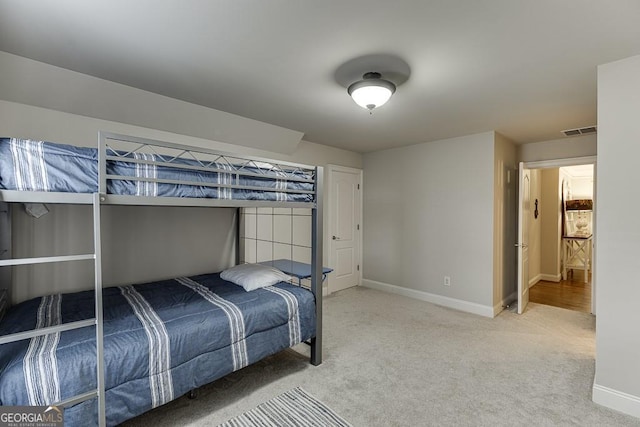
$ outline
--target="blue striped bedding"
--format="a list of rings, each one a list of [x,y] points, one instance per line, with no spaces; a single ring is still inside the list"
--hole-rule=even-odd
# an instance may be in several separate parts
[[[283,173],[251,166],[245,167],[244,171],[266,174],[258,177],[208,171],[199,171],[152,165],[138,164],[121,161],[107,161],[107,174],[144,178],[167,179],[193,182],[197,185],[158,183],[129,180],[108,180],[107,193],[120,195],[254,200],[301,202],[313,202],[313,193],[288,193],[280,190],[298,190],[313,191],[314,183],[287,180]],[[93,193],[98,191],[98,149],[15,138],[0,138],[0,189],[30,191]],[[243,185],[260,189],[234,189],[203,186],[196,183]],[[131,153],[124,157],[145,160],[158,160],[158,154]],[[172,164],[199,166],[197,160],[177,159]],[[291,173],[297,178],[312,178],[308,174],[297,170]],[[215,163],[216,167],[225,170],[231,169],[227,163]]]
[[[272,354],[315,336],[315,320],[314,297],[308,290],[282,282],[277,285],[249,292],[220,278],[217,273],[137,285],[107,288],[103,289],[106,408],[108,425],[115,425],[174,399],[197,387],[210,382]],[[96,388],[95,326],[0,345],[0,405],[47,405]],[[92,290],[78,293],[50,295],[26,301],[9,309],[0,325],[0,335],[90,318],[94,315],[94,298]],[[65,426],[83,426],[97,424],[97,404],[95,398],[65,409]]]

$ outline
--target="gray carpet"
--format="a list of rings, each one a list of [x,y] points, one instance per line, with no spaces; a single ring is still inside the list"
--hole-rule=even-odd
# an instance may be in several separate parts
[[[507,310],[493,320],[365,288],[353,288],[325,298],[325,361],[316,368],[307,362],[308,347],[302,345],[269,358],[201,388],[197,400],[181,398],[128,422],[126,426],[215,426],[295,387],[302,387],[356,426],[639,426],[640,420],[601,407],[590,401],[595,362],[595,319],[591,315],[533,303],[521,317]]]

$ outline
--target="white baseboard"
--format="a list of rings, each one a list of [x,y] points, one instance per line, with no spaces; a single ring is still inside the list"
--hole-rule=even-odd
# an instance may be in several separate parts
[[[482,316],[491,318],[495,316],[493,307],[483,305],[439,295],[417,290],[402,287],[367,279],[362,279],[362,286],[390,293],[401,295],[420,300],[429,302],[438,305]]]
[[[562,277],[561,274],[554,275],[550,274],[541,274],[540,276],[540,280],[556,282],[558,282],[560,281]]]
[[[533,278],[529,280],[529,287],[533,286],[534,285],[540,281],[542,276],[540,273]]]
[[[632,416],[640,418],[640,397],[632,395],[616,390],[596,384],[593,384],[593,390],[592,399],[595,403]]]

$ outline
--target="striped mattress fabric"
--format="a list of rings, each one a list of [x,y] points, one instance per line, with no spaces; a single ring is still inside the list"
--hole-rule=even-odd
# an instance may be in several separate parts
[[[349,423],[324,404],[316,399],[301,388],[297,387],[270,400],[249,411],[218,426],[219,427],[297,427],[301,426],[310,427],[352,427]]]
[[[308,290],[283,282],[270,287],[247,292],[241,287],[221,279],[218,272],[143,284],[104,288],[104,351],[107,425],[115,425],[176,398],[196,387],[210,382],[272,354],[313,337],[315,332],[314,296]],[[95,329],[88,327],[68,331],[52,333],[0,346],[0,404],[13,406],[30,405],[48,405],[95,388]],[[55,294],[24,301],[11,307],[0,324],[0,335],[53,326],[93,317],[95,304],[93,290],[67,294]],[[95,400],[65,408],[65,426],[97,425]]]
[[[275,164],[243,161],[234,165],[227,161],[215,162],[202,161],[194,158],[163,156],[157,154],[136,152],[126,153],[112,150],[107,154],[120,160],[106,160],[106,171],[108,175],[127,177],[132,179],[107,179],[107,193],[128,196],[200,198],[302,202],[314,202],[314,173],[312,169],[291,168],[286,170]],[[78,193],[94,193],[98,191],[98,149],[36,140],[0,137],[0,190]]]

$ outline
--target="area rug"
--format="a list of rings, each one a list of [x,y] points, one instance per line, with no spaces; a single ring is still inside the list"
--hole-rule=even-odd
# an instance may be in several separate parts
[[[350,424],[324,404],[310,395],[301,388],[297,387],[270,400],[249,411],[218,426],[219,427],[301,427],[352,427]]]

